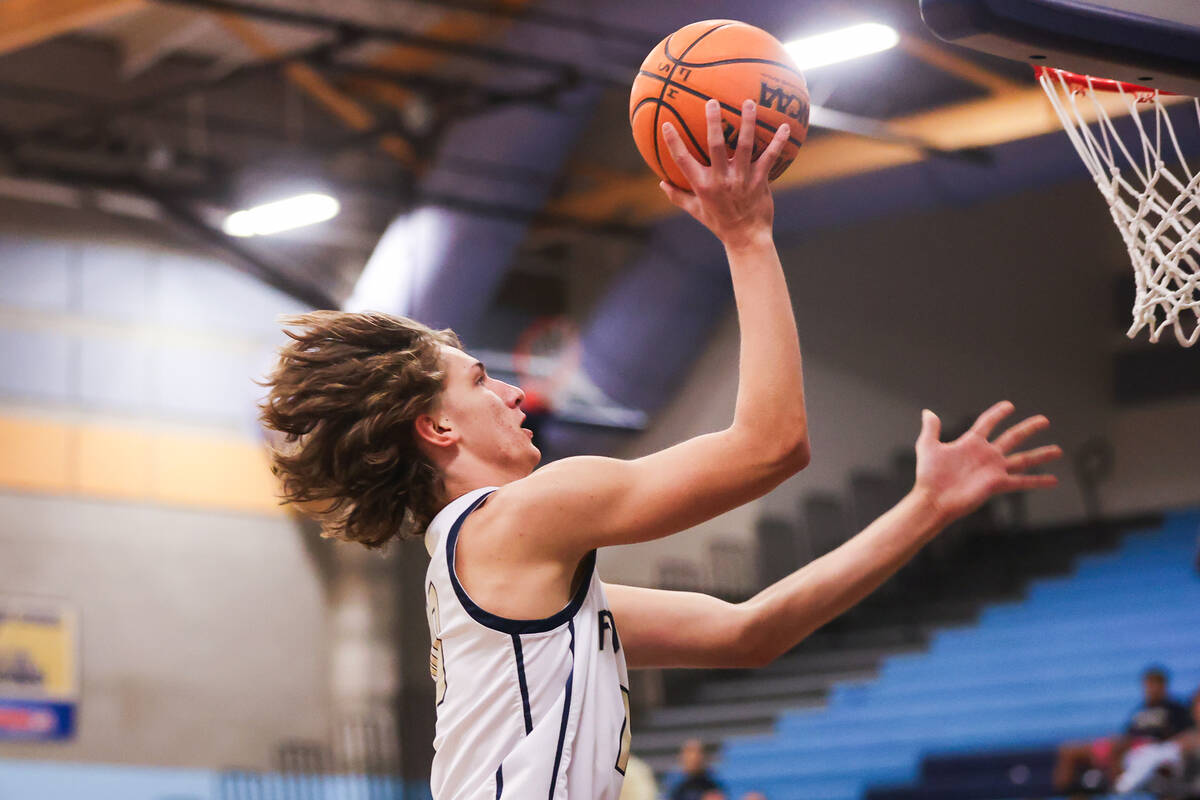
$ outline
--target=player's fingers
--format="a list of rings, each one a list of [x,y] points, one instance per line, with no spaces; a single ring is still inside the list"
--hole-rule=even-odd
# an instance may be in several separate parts
[[[703,167],[688,150],[678,132],[672,123],[667,122],[662,125],[664,141],[672,158],[692,186],[697,185]]]
[[[721,108],[719,102],[715,99],[709,99],[706,103],[705,109],[708,143],[708,151],[710,159],[710,166],[717,175],[723,175],[727,169],[728,154],[723,134],[721,118]]]
[[[1050,445],[1016,453],[1007,457],[1006,462],[1007,469],[1010,474],[1024,472],[1032,468],[1059,459],[1063,454],[1062,448],[1057,445]]]
[[[1010,401],[1002,401],[995,404],[980,415],[971,427],[970,431],[985,438],[989,437],[996,426],[1015,409]]]
[[[693,214],[699,209],[699,202],[695,195],[685,191],[665,181],[660,181],[659,185],[661,189],[672,203],[678,207]]]
[[[777,129],[771,141],[755,163],[756,167],[755,176],[756,180],[765,180],[769,175],[770,171],[784,149],[790,135],[790,126],[785,123]]]
[[[756,110],[756,103],[751,99],[746,99],[743,104],[741,112],[741,126],[738,137],[737,146],[734,157],[735,167],[742,175],[746,175],[753,159],[753,152],[755,140]]]
[[[1056,475],[1023,475],[1009,476],[1001,485],[1000,490],[1006,492],[1046,488],[1052,488],[1058,485],[1058,479]]]
[[[996,438],[993,443],[997,447],[1004,453],[1010,452],[1027,439],[1039,432],[1048,428],[1050,424],[1049,419],[1043,415],[1034,415],[1010,427]]]
[[[941,422],[937,415],[930,410],[924,409],[921,416],[922,420],[922,428],[918,440],[918,444],[926,445],[935,443],[940,440]]]

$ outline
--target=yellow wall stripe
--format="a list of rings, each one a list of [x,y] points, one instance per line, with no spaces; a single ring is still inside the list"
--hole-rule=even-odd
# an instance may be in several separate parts
[[[0,485],[23,490],[62,490],[67,485],[71,470],[71,438],[66,426],[40,421],[0,418]]]
[[[132,427],[42,420],[13,416],[0,416],[0,488],[275,515],[286,513],[276,500],[276,480],[270,473],[263,445],[228,435],[153,431]]]

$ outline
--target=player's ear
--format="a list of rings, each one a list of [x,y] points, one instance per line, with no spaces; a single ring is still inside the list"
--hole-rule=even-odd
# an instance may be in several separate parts
[[[415,435],[419,441],[438,448],[449,447],[458,441],[458,435],[450,421],[440,414],[421,414],[413,422]]]

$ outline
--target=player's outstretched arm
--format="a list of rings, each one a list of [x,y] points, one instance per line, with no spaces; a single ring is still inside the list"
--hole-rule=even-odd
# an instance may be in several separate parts
[[[501,489],[490,502],[494,521],[507,517],[520,529],[522,546],[553,549],[553,557],[571,560],[598,546],[645,541],[683,530],[764,494],[809,463],[809,444],[798,337],[787,287],[772,237],[773,205],[767,174],[787,141],[788,127],[782,125],[757,161],[751,158],[756,127],[754,102],[746,101],[738,144],[730,158],[722,134],[719,108],[714,100],[707,109],[710,165],[702,165],[689,154],[674,127],[664,125],[664,136],[672,155],[694,188],[693,194],[662,184],[669,198],[709,228],[722,241],[729,261],[741,332],[738,397],[730,427],[633,461],[583,456],[561,460]]]
[[[857,603],[891,576],[943,528],[999,493],[1053,487],[1057,481],[1053,475],[1027,474],[1031,468],[1058,459],[1063,452],[1056,444],[1014,453],[1021,443],[1050,424],[1045,416],[1030,417],[989,441],[994,428],[1013,410],[1011,404],[1002,401],[983,413],[968,432],[952,443],[939,442],[940,423],[933,413],[925,410],[917,445],[917,472],[913,489],[901,502],[845,544],[740,604],[727,603],[704,595],[609,585],[606,590],[630,667],[751,667],[765,664],[792,648],[808,635]]]

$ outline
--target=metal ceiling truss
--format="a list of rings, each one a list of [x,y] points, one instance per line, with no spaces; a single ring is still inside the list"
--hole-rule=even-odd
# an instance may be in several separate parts
[[[597,83],[609,86],[625,86],[629,82],[623,72],[621,76],[584,68],[575,63],[491,46],[425,35],[399,26],[371,25],[339,16],[264,6],[233,0],[152,0],[158,4],[184,6],[214,12],[231,13],[249,18],[323,31],[338,31],[340,35],[367,40],[378,40],[504,66],[556,74],[560,77]]]
[[[451,9],[491,17],[596,36],[640,48],[644,53],[662,38],[661,34],[621,25],[617,25],[597,19],[559,13],[550,9],[526,6],[514,7],[475,0],[402,0],[408,2],[444,9]]]
[[[236,164],[173,143],[169,167],[152,170],[147,165],[147,151],[153,144],[118,128],[123,121],[144,119],[187,126],[195,123],[165,111],[162,106],[236,84],[240,81],[300,62],[329,75],[371,78],[453,101],[439,103],[434,125],[417,133],[392,109],[368,129],[337,137],[290,138],[285,132],[219,114],[201,113],[202,125],[216,133],[256,137],[289,147],[289,152],[279,157],[280,166],[308,160],[320,163],[347,150],[368,146],[383,136],[397,134],[415,143],[419,152],[428,153],[447,122],[510,103],[552,105],[562,92],[575,88],[581,81],[596,80],[571,64],[469,44],[433,39],[397,29],[378,30],[342,20],[281,12],[219,0],[163,0],[169,3],[333,29],[334,38],[237,67],[222,74],[181,82],[132,99],[105,103],[69,90],[37,90],[10,84],[0,84],[0,95],[25,102],[50,103],[73,111],[27,131],[0,131],[0,154],[5,172],[18,177],[42,180],[83,190],[118,192],[148,200],[173,224],[226,254],[241,268],[294,297],[318,307],[335,307],[335,301],[322,289],[273,264],[207,223],[194,206],[195,202],[227,207],[235,202],[236,180],[241,168],[270,169],[270,163]],[[416,203],[436,205],[483,216],[610,236],[641,237],[642,228],[604,221],[585,221],[535,208],[485,202],[444,192],[419,192],[413,173],[396,164],[397,177],[385,183],[322,177],[333,191],[395,204],[397,212]],[[357,65],[335,60],[342,51],[372,38],[551,73],[547,82],[513,91],[464,80],[442,78],[432,74]],[[520,181],[529,177],[515,174],[506,179]]]
[[[162,212],[163,216],[184,232],[230,257],[234,266],[297,299],[318,308],[335,308],[337,302],[322,288],[309,282],[298,280],[293,273],[273,264],[234,239],[208,225],[181,196],[186,194],[180,187],[157,185],[136,174],[102,174],[56,165],[36,165],[10,160],[5,171],[16,177],[36,179],[80,189],[101,190],[128,194],[150,201]]]
[[[18,136],[0,129],[0,149],[12,174],[49,180],[75,186],[103,186],[111,189],[137,192],[146,185],[153,185],[177,197],[227,207],[236,202],[236,177],[240,166],[211,157],[179,151],[175,169],[147,176],[145,162],[133,145],[124,151],[135,157],[117,161],[122,141],[114,136],[105,140],[108,152],[91,157],[92,166],[87,165],[87,154],[78,152],[77,142],[63,142],[57,157],[50,142],[38,150],[20,149]],[[441,206],[478,215],[591,234],[638,238],[645,236],[646,227],[604,220],[587,220],[543,209],[488,202],[448,192],[423,191],[416,186],[413,176],[397,166],[397,177],[386,182],[346,180],[314,169],[314,177],[330,189],[346,196],[358,196],[396,205],[396,212],[418,203]],[[533,177],[528,170],[519,170],[476,160],[462,166],[473,171],[490,171],[492,179],[525,182]],[[357,139],[369,139],[387,131],[383,127],[363,134],[354,133],[337,142],[322,144],[316,155],[325,156],[355,145]],[[253,166],[269,170],[270,164],[259,161]],[[295,163],[285,155],[279,162]],[[204,179],[195,178],[202,171]]]
[[[117,118],[145,112],[188,96],[223,88],[255,75],[280,69],[294,61],[312,61],[316,63],[357,42],[358,38],[351,35],[338,35],[335,39],[284,53],[275,58],[265,59],[245,64],[220,75],[181,81],[157,91],[123,101],[95,104],[88,110],[59,118],[23,134],[25,138],[31,139],[64,131],[101,126]]]

